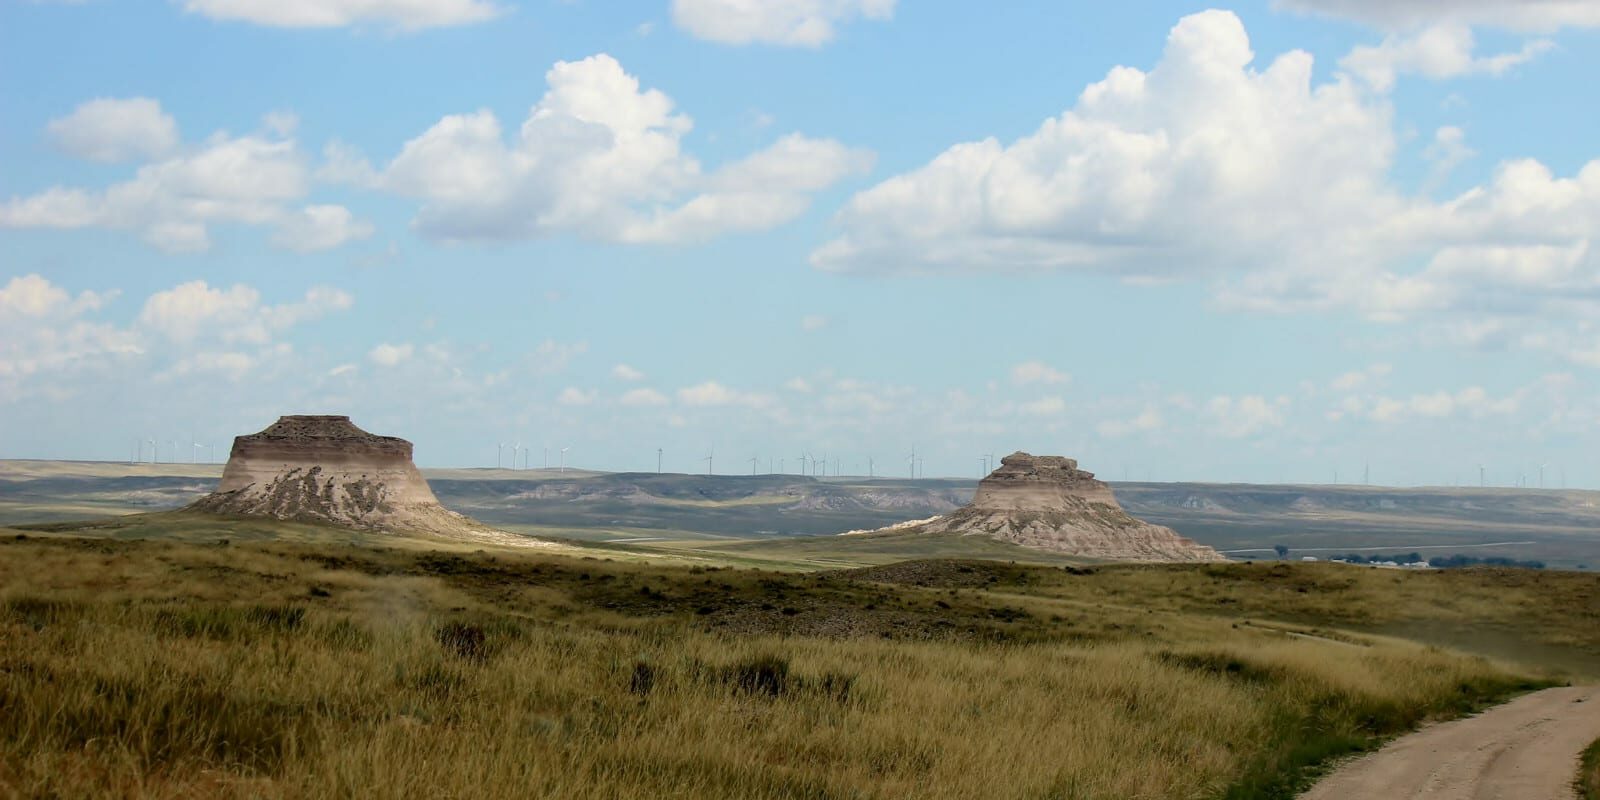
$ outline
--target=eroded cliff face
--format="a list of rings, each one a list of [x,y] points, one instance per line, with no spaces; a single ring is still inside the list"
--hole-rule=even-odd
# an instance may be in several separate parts
[[[260,433],[236,437],[218,490],[192,503],[190,509],[232,515],[261,516],[290,521],[327,523],[368,530],[400,530],[442,534],[488,532],[493,530],[442,507],[412,460],[412,444],[402,438],[370,434],[353,424],[347,416],[319,415],[284,416]]]
[[[1025,546],[1094,559],[1155,562],[1213,562],[1226,560],[1215,550],[1178,535],[1173,529],[1144,522],[1125,513],[1108,486],[1089,472],[1078,469],[1076,460],[1057,456],[1035,456],[1019,452],[1002,458],[1001,466],[981,481],[972,504],[908,529],[925,532],[983,535]]]

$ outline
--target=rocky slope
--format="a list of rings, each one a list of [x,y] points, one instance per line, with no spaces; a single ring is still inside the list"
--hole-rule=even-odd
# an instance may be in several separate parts
[[[1157,562],[1205,562],[1226,560],[1217,551],[1180,536],[1170,528],[1146,523],[1131,516],[1119,505],[1109,486],[1089,472],[1078,469],[1076,460],[1055,456],[1035,456],[1019,452],[1002,458],[1001,466],[981,481],[972,503],[949,514],[904,529],[922,532],[982,535],[1030,547],[1094,559]]]
[[[507,535],[442,507],[412,460],[412,444],[402,438],[370,434],[353,424],[347,416],[287,415],[257,434],[236,437],[218,490],[195,501],[188,509],[230,515],[268,517],[283,520],[326,523],[367,530],[386,530],[491,538]]]

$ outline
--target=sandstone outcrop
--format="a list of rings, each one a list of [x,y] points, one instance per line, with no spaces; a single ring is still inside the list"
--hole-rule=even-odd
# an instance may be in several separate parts
[[[188,509],[230,515],[268,517],[281,520],[331,524],[373,531],[402,531],[497,538],[510,536],[442,507],[412,460],[412,443],[402,438],[370,434],[353,424],[347,416],[319,415],[286,415],[259,433],[235,438],[218,490],[192,503]]]
[[[1214,562],[1227,560],[1215,550],[1179,535],[1170,528],[1147,523],[1130,516],[1116,500],[1109,486],[1078,466],[1074,459],[1017,452],[1001,459],[1001,466],[981,481],[972,503],[958,510],[903,529],[917,532],[983,535],[1033,548],[1101,560],[1156,562]]]

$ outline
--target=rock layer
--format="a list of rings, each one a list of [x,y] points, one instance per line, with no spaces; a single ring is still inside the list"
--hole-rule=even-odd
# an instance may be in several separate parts
[[[1076,460],[1057,456],[1036,456],[1020,452],[1002,458],[1001,466],[981,481],[972,504],[907,529],[920,532],[983,535],[1029,547],[1089,558],[1122,561],[1169,562],[1213,562],[1227,560],[1216,551],[1179,535],[1170,528],[1147,523],[1130,516],[1117,501],[1108,485],[1077,466]]]
[[[367,530],[399,530],[443,534],[492,533],[490,528],[442,507],[412,460],[412,444],[402,438],[370,434],[353,424],[347,416],[321,415],[287,415],[257,434],[236,437],[218,490],[192,503],[189,509],[230,515],[261,516],[290,521],[326,523]]]

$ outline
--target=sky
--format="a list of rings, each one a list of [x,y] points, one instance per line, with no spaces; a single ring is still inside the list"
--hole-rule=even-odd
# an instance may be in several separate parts
[[[794,471],[825,457],[831,472],[906,476],[914,452],[924,476],[978,477],[987,453],[1067,454],[1107,479],[1539,486],[1600,488],[1600,54],[1600,4],[1587,0],[1266,0],[1240,3],[930,2],[923,0],[80,0],[7,0],[0,8],[0,458],[221,460],[230,440],[290,413],[346,413],[367,430],[412,439],[421,466],[494,466],[498,459],[622,470],[675,471]]]

